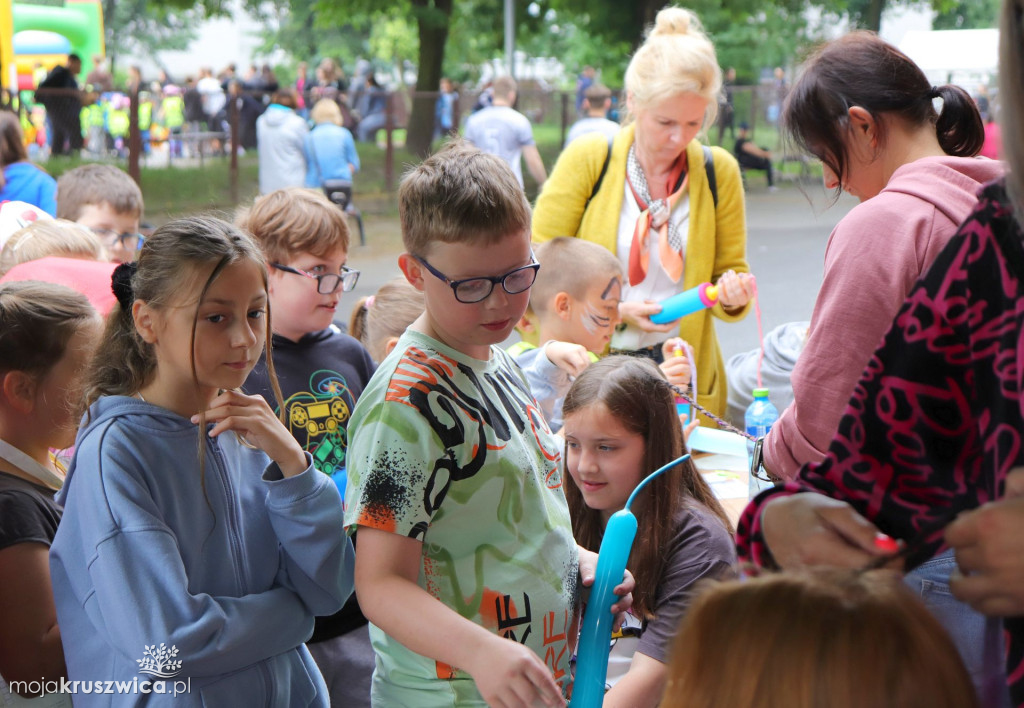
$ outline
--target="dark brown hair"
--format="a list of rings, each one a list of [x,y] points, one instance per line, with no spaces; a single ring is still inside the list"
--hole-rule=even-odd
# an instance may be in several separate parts
[[[819,708],[975,708],[978,704],[973,686],[956,647],[939,622],[894,573],[818,569],[808,571],[788,572],[712,585],[693,600],[674,642],[667,667],[667,685],[660,705],[664,708]]]
[[[22,128],[18,116],[10,111],[0,111],[0,168],[4,168],[14,163],[28,160]],[[2,172],[0,172],[0,189],[4,186],[5,182]]]
[[[800,149],[817,157],[842,181],[847,177],[849,159],[845,139],[850,107],[863,107],[877,122],[879,152],[885,148],[886,126],[883,117],[897,117],[913,127],[934,125],[942,151],[951,156],[975,156],[984,142],[984,126],[975,103],[963,88],[950,85],[932,87],[922,71],[909,57],[871,32],[857,31],[823,45],[808,61],[803,73],[792,89],[783,107],[782,122],[787,139]],[[942,112],[936,113],[932,100],[942,98]]]
[[[676,411],[673,391],[659,369],[648,359],[626,356],[612,356],[589,365],[575,380],[563,402],[563,417],[566,421],[576,410],[602,403],[624,428],[643,437],[645,444],[643,469],[650,473],[684,454],[685,446]],[[674,520],[687,504],[699,503],[708,508],[731,533],[732,529],[726,513],[690,459],[652,480],[638,495],[633,508],[638,520],[638,532],[627,564],[637,581],[633,596],[634,613],[643,617],[653,617],[657,591],[666,560],[664,552],[674,532]],[[604,531],[602,513],[587,506],[571,475],[565,474],[564,489],[568,502],[576,541],[589,550],[598,551]]]
[[[294,110],[298,107],[296,93],[293,89],[285,87],[273,92],[271,99],[271,102]]]

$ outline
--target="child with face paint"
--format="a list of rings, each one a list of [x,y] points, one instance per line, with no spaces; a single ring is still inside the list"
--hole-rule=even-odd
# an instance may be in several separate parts
[[[620,319],[617,306],[621,298],[623,275],[621,263],[608,251],[582,239],[559,237],[538,246],[534,254],[541,267],[530,295],[531,324],[536,331],[539,347],[520,341],[509,350],[526,374],[532,391],[553,430],[558,431],[562,426],[562,401],[574,378],[606,352],[613,332]],[[688,386],[690,379],[690,369],[687,357],[672,357],[674,349],[686,352],[687,344],[682,339],[674,338],[665,342],[665,363],[659,365],[669,382],[680,387]]]
[[[535,256],[541,266],[530,295],[530,304],[540,345],[535,347],[521,342],[510,350],[525,373],[531,389],[553,431],[562,428],[562,402],[573,379],[604,352],[619,321],[618,306],[621,296],[623,277],[621,265],[612,252],[580,239],[561,237],[537,246]]]

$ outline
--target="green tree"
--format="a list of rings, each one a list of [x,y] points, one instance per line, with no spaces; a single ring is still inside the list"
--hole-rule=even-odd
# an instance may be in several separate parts
[[[197,35],[197,28],[206,16],[204,8],[200,6],[182,8],[169,4],[149,2],[145,0],[107,0],[104,4],[104,29],[106,49],[113,70],[118,53],[128,53],[149,58],[156,59],[161,50],[185,50]]]
[[[316,3],[317,21],[327,27],[331,23],[345,24],[353,17],[368,17],[374,22],[398,16],[409,18],[416,23],[417,49],[417,79],[407,133],[407,147],[416,154],[425,155],[429,153],[434,127],[434,98],[428,92],[436,92],[440,81],[445,51],[453,9],[454,0],[350,0],[343,4],[320,0]]]
[[[959,29],[992,28],[997,27],[999,22],[1000,0],[962,0],[948,10],[937,15],[934,20],[933,29]]]
[[[885,10],[900,6],[929,6],[940,15],[948,12],[960,4],[966,5],[981,4],[979,0],[965,0],[961,2],[957,0],[808,0],[810,5],[818,7],[835,16],[844,16],[849,19],[852,26],[877,32],[880,30],[882,16]]]
[[[809,32],[804,15],[808,0],[776,0],[767,3],[760,0],[690,0],[684,5],[695,12],[715,44],[720,63],[724,66],[735,66],[741,77],[750,78],[759,75],[761,67],[785,65],[797,49],[815,39]],[[620,81],[631,52],[642,42],[648,27],[652,26],[657,13],[667,3],[646,1],[637,5],[615,2],[595,2],[591,0],[545,0],[541,7],[549,7],[557,11],[560,23],[566,23],[587,39],[592,51],[585,61],[562,60],[570,71],[577,71],[584,63],[602,67],[606,83],[613,83],[613,77]]]
[[[204,0],[198,3],[193,0],[157,0],[151,3],[144,0],[102,0],[105,45],[112,67],[118,53],[129,52],[142,56],[153,58],[162,50],[184,50],[195,37],[198,25],[205,17],[224,13],[223,0]],[[65,0],[27,0],[27,4],[50,6],[62,6]]]
[[[318,12],[318,0],[247,0],[246,6],[250,13],[262,21],[266,28],[262,33],[261,53],[268,54],[280,48],[296,61],[306,61],[314,65],[322,57],[330,57],[340,61],[342,65],[350,65],[357,57],[367,55],[369,51],[369,38],[373,18],[364,14],[349,13],[344,21],[332,17],[330,21]]]

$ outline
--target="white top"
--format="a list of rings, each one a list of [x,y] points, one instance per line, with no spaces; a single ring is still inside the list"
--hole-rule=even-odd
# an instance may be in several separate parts
[[[570,128],[565,143],[567,145],[578,137],[591,132],[602,132],[607,138],[612,138],[620,131],[621,125],[606,118],[591,117],[587,117],[579,120]]]
[[[660,302],[684,290],[684,277],[676,284],[661,267],[658,247],[660,236],[657,232],[651,232],[649,240],[650,259],[647,276],[637,285],[623,284],[622,301],[640,301],[649,300]],[[616,254],[622,264],[623,270],[628,276],[629,258],[635,227],[641,211],[627,179],[624,185],[625,192],[619,222]],[[612,349],[633,350],[661,343],[673,335],[660,332],[647,333],[633,326],[627,326],[626,330],[614,333],[611,343]],[[681,195],[670,216],[670,220],[684,237],[684,256],[688,245],[690,207],[689,207],[688,191]]]
[[[510,165],[521,187],[523,183],[521,156],[523,147],[535,144],[529,119],[524,115],[507,106],[490,106],[470,115],[466,123],[464,135],[467,140],[485,152],[498,156]]]

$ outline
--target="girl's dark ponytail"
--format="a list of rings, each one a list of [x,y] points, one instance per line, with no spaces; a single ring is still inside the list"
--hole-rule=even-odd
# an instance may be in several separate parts
[[[156,360],[151,346],[144,342],[138,334],[134,324],[130,291],[126,300],[122,301],[122,296],[118,295],[118,302],[107,316],[104,332],[97,355],[93,360],[86,377],[84,396],[86,408],[103,395],[132,395],[147,383],[155,370]]]
[[[972,157],[978,154],[984,142],[984,126],[977,106],[970,96],[963,88],[952,85],[937,87],[938,93],[942,100],[942,107],[936,123],[936,130],[939,143],[946,154],[961,157]]]

